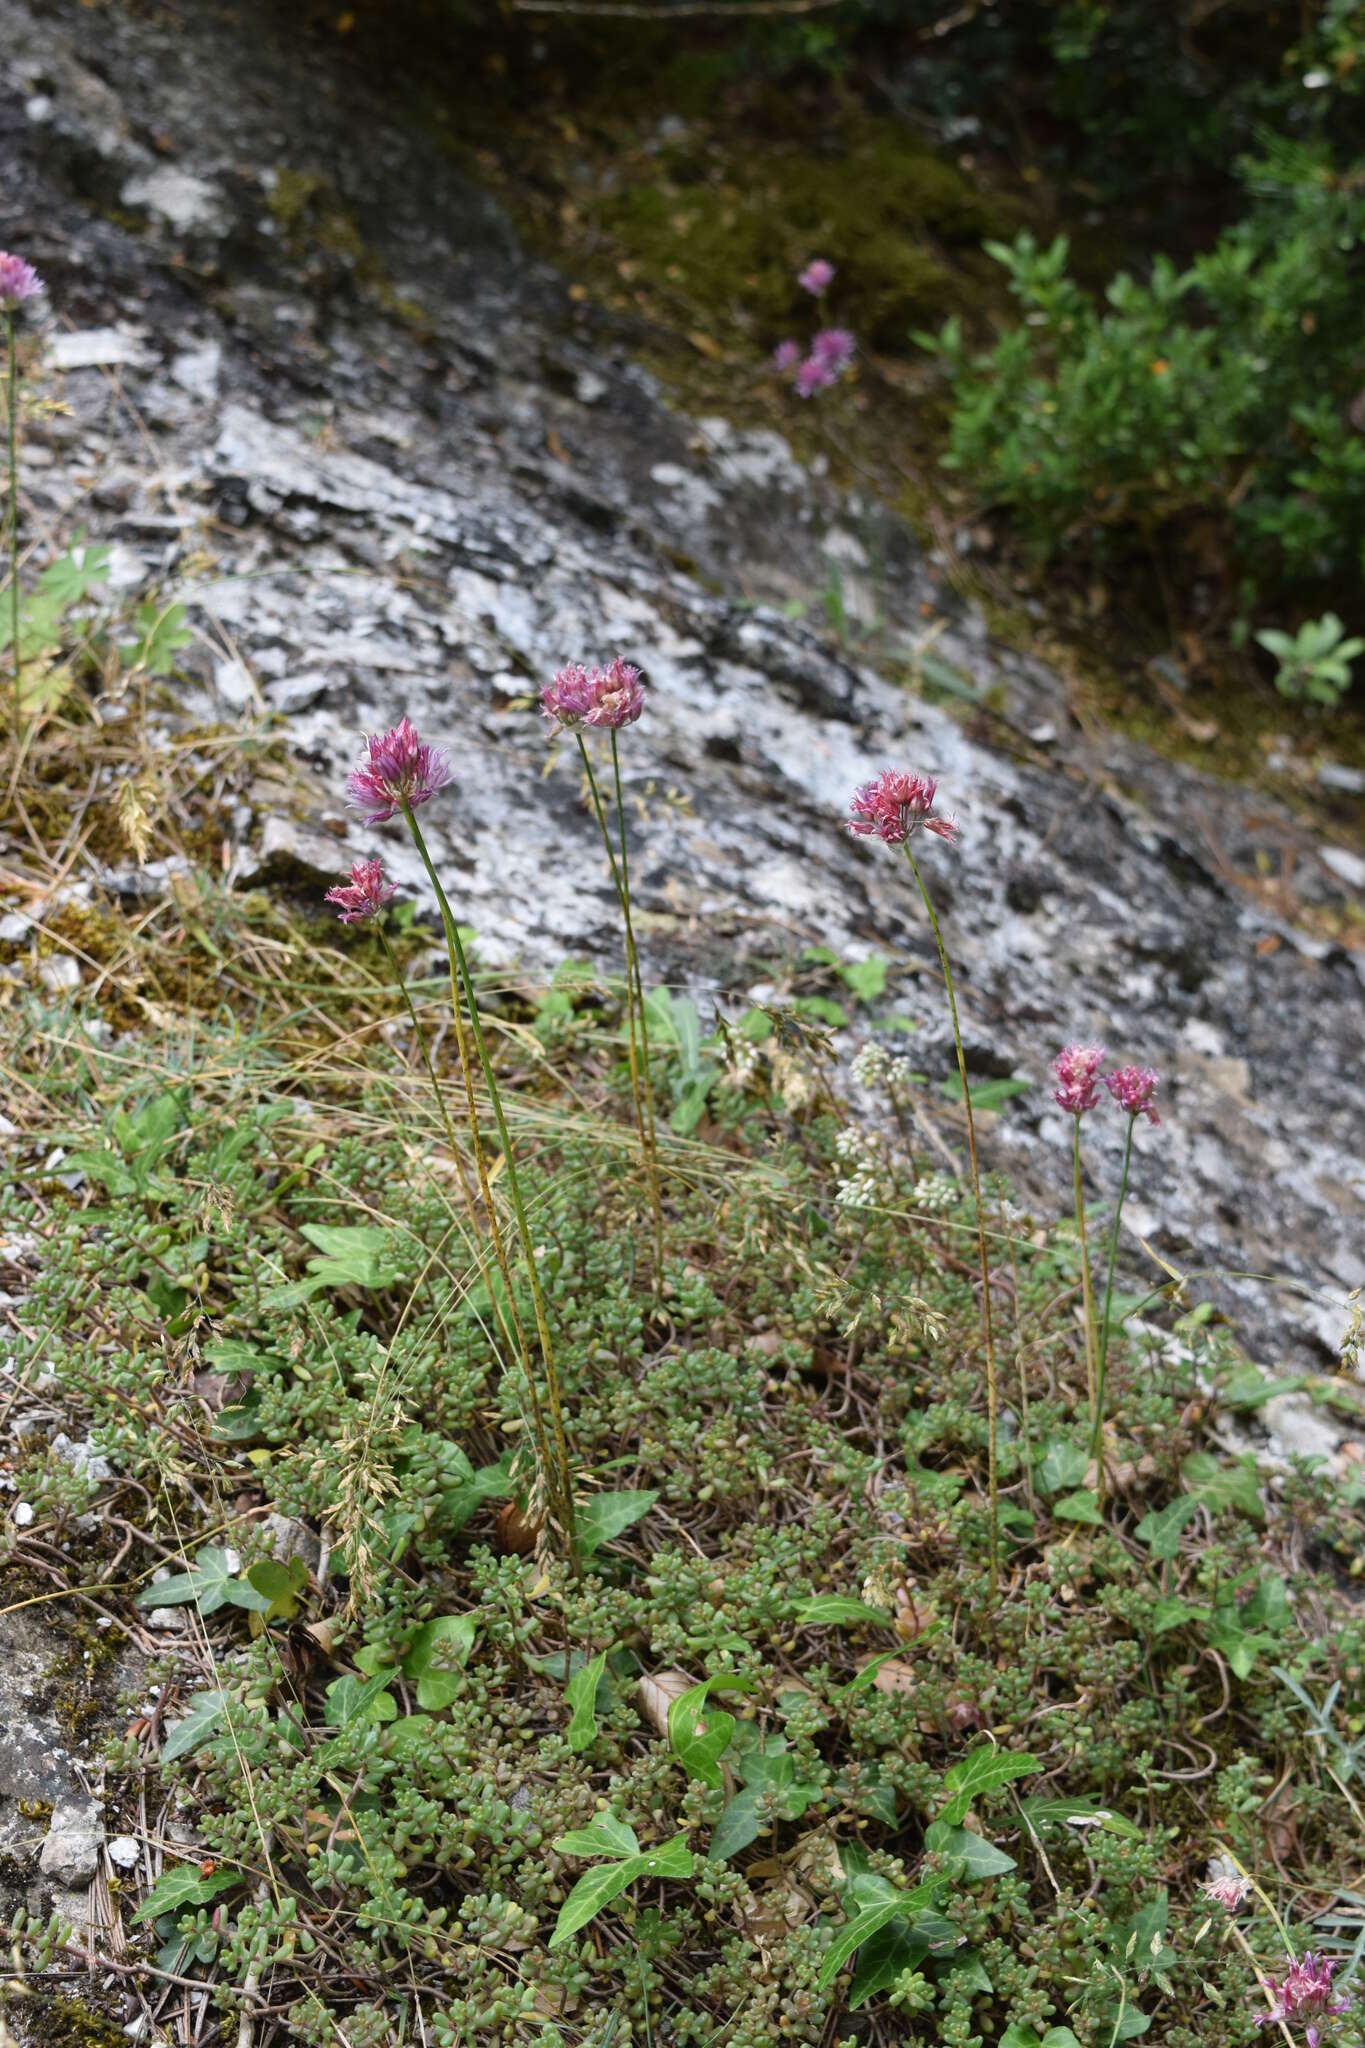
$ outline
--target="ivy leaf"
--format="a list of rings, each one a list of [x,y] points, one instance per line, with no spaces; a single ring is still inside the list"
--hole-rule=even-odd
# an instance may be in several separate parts
[[[1042,2036],[1031,2024],[1017,2022],[1011,2024],[1000,2038],[998,2048],[1081,2048],[1076,2036],[1070,2028],[1063,2026],[1052,2027]]]
[[[585,1926],[620,1894],[641,1872],[644,1860],[637,1856],[623,1861],[598,1865],[584,1874],[576,1883],[564,1902],[548,1945],[550,1950],[557,1948]]]
[[[558,1853],[586,1858],[605,1856],[620,1858],[636,1856],[640,1853],[638,1839],[631,1827],[607,1811],[595,1816],[587,1827],[570,1831],[556,1840],[553,1846]]]
[[[990,1743],[979,1747],[947,1772],[942,1787],[951,1796],[939,1818],[950,1826],[960,1826],[975,1800],[987,1792],[1016,1778],[1032,1774],[1041,1769],[1041,1762],[1031,1754],[1003,1752]]]
[[[398,1716],[397,1704],[385,1687],[394,1674],[391,1670],[381,1670],[363,1681],[349,1672],[326,1687],[329,1723],[339,1730],[374,1723],[390,1722]]]
[[[1103,1519],[1097,1494],[1089,1489],[1072,1492],[1053,1505],[1052,1512],[1055,1518],[1093,1525],[1103,1525]]]
[[[864,1622],[871,1622],[884,1627],[891,1625],[893,1619],[889,1611],[868,1604],[857,1598],[832,1594],[816,1596],[802,1603],[795,1612],[794,1619],[797,1625],[809,1626]]]
[[[1042,1491],[1051,1494],[1079,1487],[1084,1477],[1089,1461],[1087,1452],[1079,1445],[1069,1440],[1057,1439],[1049,1443],[1037,1469],[1037,1480]]]
[[[659,1498],[659,1489],[644,1489],[595,1494],[579,1504],[576,1514],[579,1552],[585,1558],[592,1555],[605,1544],[612,1541],[645,1515]]]
[[[1193,1497],[1215,1512],[1233,1507],[1258,1524],[1264,1520],[1258,1469],[1254,1456],[1247,1454],[1229,1464],[1221,1462],[1208,1452],[1194,1452],[1186,1458],[1181,1469],[1182,1478]]]
[[[860,1948],[853,1982],[850,1988],[848,2002],[850,2010],[857,2010],[873,1997],[888,1989],[902,1971],[916,1967],[929,1952],[930,1943],[912,1927],[894,1921],[876,1934]]]
[[[755,1684],[752,1679],[731,1673],[716,1674],[686,1691],[671,1703],[668,1716],[668,1740],[671,1749],[690,1776],[698,1779],[712,1789],[720,1789],[723,1783],[718,1761],[728,1747],[736,1726],[735,1717],[723,1710],[705,1706],[711,1692],[719,1690],[750,1691]]]
[[[510,1473],[514,1452],[509,1450],[498,1462],[475,1470],[470,1466],[466,1482],[442,1494],[440,1513],[441,1525],[451,1533],[458,1533],[473,1516],[485,1500],[505,1497],[511,1490]]]
[[[708,1861],[725,1862],[753,1843],[761,1832],[755,1809],[760,1788],[755,1786],[742,1789],[726,1806],[717,1825],[707,1852]]]
[[[145,1587],[136,1595],[136,1605],[149,1608],[168,1607],[194,1602],[202,1616],[209,1616],[233,1600],[236,1575],[227,1550],[216,1546],[208,1546],[197,1551],[193,1568],[188,1572]]]
[[[857,1912],[836,1935],[826,1955],[818,1982],[820,1988],[826,1988],[851,1956],[880,1931],[894,1922],[913,1918],[920,1905],[929,1903],[939,1885],[927,1884],[872,1907]]]
[[[160,1759],[163,1765],[190,1754],[213,1734],[225,1717],[227,1694],[221,1690],[191,1696],[188,1713],[169,1728]]]
[[[938,1820],[929,1825],[925,1835],[925,1849],[959,1864],[963,1875],[975,1879],[987,1878],[1015,1868],[1017,1862],[1005,1852],[968,1829]]]
[[[202,1875],[198,1864],[187,1863],[165,1870],[131,1920],[134,1924],[170,1913],[178,1914],[188,1908],[203,1904],[217,1895],[241,1884],[244,1880],[237,1870],[221,1870],[206,1876]]]
[[[633,1855],[623,1860],[598,1866],[580,1878],[564,1903],[548,1945],[551,1950],[568,1940],[637,1878],[641,1876],[687,1878],[693,1874],[695,1860],[683,1833],[656,1849]],[[563,1840],[555,1846],[563,1848]]]
[[[1136,1526],[1135,1535],[1150,1548],[1153,1560],[1171,1561],[1178,1555],[1181,1534],[1185,1526],[1197,1511],[1198,1502],[1191,1494],[1178,1496],[1162,1509],[1149,1512]]]
[[[596,1738],[598,1730],[596,1707],[598,1688],[603,1676],[608,1652],[604,1649],[586,1663],[569,1679],[566,1689],[566,1700],[572,1711],[565,1738],[571,1751],[580,1753],[588,1749]]]
[[[308,1584],[308,1569],[302,1558],[296,1556],[287,1563],[280,1563],[273,1559],[261,1559],[249,1567],[246,1576],[249,1583],[268,1603],[263,1615],[265,1624],[275,1619],[291,1620],[298,1614],[299,1596]]]
[[[1111,1833],[1133,1840],[1142,1840],[1142,1831],[1129,1820],[1097,1801],[1083,1798],[1072,1800],[1056,1796],[1033,1796],[1021,1801],[1021,1809],[1033,1827],[1049,1823],[1082,1828],[1098,1826]]]

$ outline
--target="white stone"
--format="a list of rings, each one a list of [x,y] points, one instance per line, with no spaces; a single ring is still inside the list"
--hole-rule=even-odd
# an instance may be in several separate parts
[[[75,1889],[89,1883],[95,1874],[105,1837],[100,1808],[93,1801],[72,1799],[60,1801],[54,1809],[39,1861],[42,1873],[64,1887]]]
[[[79,987],[81,980],[81,966],[73,956],[58,953],[39,962],[38,975],[39,982],[52,993],[57,994],[69,992]]]
[[[133,1870],[139,1861],[139,1845],[133,1837],[120,1834],[107,1843],[107,1854],[116,1867],[122,1870]]]
[[[1365,891],[1365,859],[1347,849],[1335,847],[1323,847],[1319,849],[1322,862],[1330,871],[1351,888]]]
[[[59,371],[68,371],[97,367],[147,366],[153,358],[138,335],[124,327],[106,327],[54,335],[48,345],[49,362]]]
[[[171,165],[160,165],[127,181],[120,194],[125,205],[144,208],[181,232],[197,229],[213,229],[219,224],[221,213],[219,197],[214,188],[204,180]]]
[[[217,342],[210,342],[199,348],[183,351],[171,361],[169,374],[175,383],[193,396],[207,398],[214,396],[218,389],[222,360],[222,348]]]

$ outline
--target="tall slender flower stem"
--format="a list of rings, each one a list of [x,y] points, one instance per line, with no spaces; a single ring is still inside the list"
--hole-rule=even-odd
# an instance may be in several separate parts
[[[936,943],[948,999],[960,1080],[963,1092],[976,1219],[982,1288],[982,1324],[987,1374],[988,1428],[988,1480],[990,1511],[990,1589],[993,1600],[998,1592],[998,1385],[993,1333],[987,1249],[973,1112],[951,970],[933,904],[907,838],[904,843],[906,856],[919,888]]]
[[[637,1124],[649,1188],[655,1243],[655,1285],[661,1284],[663,1273],[663,1224],[652,1086],[642,984],[631,919],[628,861],[616,734],[613,728],[611,740],[620,847],[619,861],[613,846],[596,777],[581,731],[575,734],[623,918],[626,949],[626,979],[629,1064]]]
[[[633,979],[640,1037],[641,1081],[647,1128],[646,1144],[647,1162],[656,1244],[656,1285],[661,1285],[663,1276],[663,1225],[654,1106],[645,1003],[639,957],[634,935],[631,904],[625,814],[619,764],[617,730],[611,729],[611,747],[620,852],[620,891],[626,943],[628,975]]]
[[[1094,1307],[1087,1239],[1080,1148],[1081,1117],[1078,1113],[1074,1118],[1073,1141],[1073,1179],[1075,1212],[1080,1248],[1085,1337],[1088,1403],[1093,1437],[1097,1439],[1100,1427],[1098,1399],[1096,1341]],[[1099,1492],[1103,1493],[1103,1467],[1101,1458]]]
[[[462,1155],[447,1104],[432,1062],[425,1035],[422,1030],[406,981],[381,920],[376,919],[376,928],[394,980],[406,1008],[420,1054],[443,1122],[467,1209],[473,1225],[474,1215],[473,1192],[469,1185]]]
[[[1096,1416],[1093,1448],[1096,1458],[1100,1457],[1100,1435],[1103,1425],[1111,1305],[1121,1219],[1128,1185],[1136,1118],[1134,1113],[1129,1119],[1120,1188],[1112,1226],[1103,1309],[1098,1334],[1098,1355],[1096,1379]]]
[[[493,1112],[505,1163],[507,1185],[526,1264],[544,1367],[548,1401],[558,1463],[558,1503],[571,1556],[577,1554],[571,1471],[559,1383],[543,1290],[540,1282],[534,1246],[524,1206],[512,1144],[482,1028],[475,988],[456,921],[410,805],[404,803],[401,810],[440,906],[450,960],[453,1008],[481,1190],[497,1244],[500,1239],[474,1103],[472,1075],[464,1040],[460,994],[462,985],[474,1044]],[[504,1248],[499,1261],[511,1305],[513,1296]]]
[[[21,689],[18,520],[17,454],[17,348],[15,316],[12,310],[6,316],[8,355],[8,404],[7,408],[9,485],[10,595],[12,653],[14,684],[14,724],[17,736],[22,718]]]

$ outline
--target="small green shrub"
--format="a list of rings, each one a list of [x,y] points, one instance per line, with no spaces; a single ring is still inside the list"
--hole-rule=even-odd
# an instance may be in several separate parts
[[[988,250],[1006,268],[1024,320],[985,353],[972,354],[957,321],[922,342],[938,352],[950,377],[955,407],[945,462],[1013,512],[1024,537],[1044,560],[1066,550],[1092,554],[1173,539],[1193,514],[1213,515],[1224,532],[1228,563],[1251,595],[1304,584],[1353,592],[1365,546],[1365,445],[1349,414],[1365,376],[1361,318],[1365,185],[1360,166],[1337,170],[1326,147],[1266,137],[1261,155],[1241,168],[1251,202],[1247,216],[1184,270],[1158,255],[1146,283],[1118,274],[1099,305],[1072,278],[1065,235],[1042,248],[1030,233]]]

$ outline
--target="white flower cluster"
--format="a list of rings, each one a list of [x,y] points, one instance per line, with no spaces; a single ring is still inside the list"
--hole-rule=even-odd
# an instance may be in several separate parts
[[[956,1206],[961,1198],[961,1190],[957,1182],[946,1174],[935,1173],[924,1176],[917,1180],[911,1198],[914,1208],[933,1214],[940,1214]]]
[[[871,1134],[851,1124],[839,1132],[834,1142],[834,1150],[841,1163],[852,1170],[836,1185],[835,1204],[841,1208],[865,1208],[875,1206],[879,1197],[882,1177],[879,1166],[875,1140]]]
[[[752,1041],[740,1038],[733,1032],[726,1037],[726,1065],[720,1077],[721,1085],[742,1091],[748,1087],[758,1068],[761,1056],[759,1045]]]
[[[890,1056],[884,1047],[874,1042],[868,1042],[860,1050],[852,1062],[851,1071],[852,1078],[859,1087],[869,1090],[875,1089],[885,1079],[891,1063]]]

